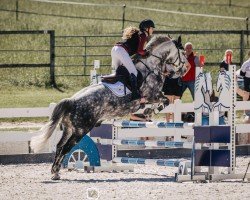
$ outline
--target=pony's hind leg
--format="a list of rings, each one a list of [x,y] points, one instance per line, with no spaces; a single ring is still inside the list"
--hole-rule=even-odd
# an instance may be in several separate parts
[[[56,153],[54,161],[52,166],[51,173],[54,174],[55,174],[54,179],[58,179],[60,178],[57,172],[57,175],[56,172],[55,167],[58,162],[58,158],[60,157],[63,147],[67,142],[72,135],[73,133],[71,124],[68,117],[65,117],[62,121],[61,126],[63,131],[62,136],[56,147]]]
[[[57,147],[58,154],[56,154],[56,158],[53,164],[51,171],[54,176],[52,178],[53,180],[57,180],[60,179],[59,172],[61,167],[61,163],[65,155],[79,142],[84,135],[82,129],[76,129],[78,130],[74,132],[64,145],[60,146]]]
[[[58,162],[58,160],[60,157],[63,147],[67,142],[69,138],[71,135],[68,134],[68,135],[63,132],[63,135],[61,139],[57,145],[56,149],[56,153],[54,161],[51,169],[51,173],[54,174],[53,178],[54,180],[59,179],[60,179],[59,174],[56,172],[60,170],[55,169],[58,167],[56,167]]]

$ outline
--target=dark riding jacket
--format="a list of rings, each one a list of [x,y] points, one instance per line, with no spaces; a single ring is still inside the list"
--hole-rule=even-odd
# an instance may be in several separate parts
[[[222,60],[221,64],[220,62],[220,68],[223,68],[227,71],[229,71],[229,65],[225,60]]]
[[[143,56],[146,54],[146,50],[144,50],[144,46],[148,39],[147,35],[143,32],[135,32],[130,39],[125,39],[117,43],[116,42],[116,46],[122,46],[128,53],[131,56],[135,54],[139,54]]]

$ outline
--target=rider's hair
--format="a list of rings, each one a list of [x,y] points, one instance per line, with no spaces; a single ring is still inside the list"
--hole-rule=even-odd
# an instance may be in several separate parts
[[[127,39],[131,38],[134,33],[139,32],[139,29],[135,27],[130,26],[124,29],[122,39]]]
[[[193,46],[191,42],[187,42],[184,46],[184,48],[185,48],[190,45],[191,45],[193,49]]]
[[[232,55],[233,51],[231,49],[227,49],[225,52],[225,54],[226,56],[228,52],[229,54],[229,51]]]

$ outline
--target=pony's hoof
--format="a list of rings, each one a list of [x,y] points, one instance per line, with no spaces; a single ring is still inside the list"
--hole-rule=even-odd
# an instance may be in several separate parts
[[[56,174],[50,179],[55,180],[60,180],[60,178],[59,174]]]

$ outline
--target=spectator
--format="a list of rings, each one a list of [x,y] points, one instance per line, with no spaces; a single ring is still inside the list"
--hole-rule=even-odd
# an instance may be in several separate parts
[[[243,78],[244,76],[244,90],[248,92],[250,92],[250,50],[248,53],[248,60],[244,62],[242,66],[241,67],[240,74]]]
[[[181,79],[175,75],[168,71],[168,67],[166,65],[165,75],[166,75],[162,91],[164,94],[169,100],[169,104],[173,104],[176,99],[180,99],[181,94],[182,90]],[[174,118],[173,113],[167,113],[166,116],[166,121],[169,122],[173,122]]]
[[[240,74],[241,72],[242,74],[241,69],[240,69],[236,71],[236,78],[237,82],[236,91],[237,95],[240,95],[238,96],[242,98],[238,98],[237,96],[237,100],[238,100],[241,101],[239,100],[248,101],[249,99],[249,92],[245,91],[244,88],[244,80],[242,76]]]
[[[180,77],[176,74],[170,71],[169,65],[166,65],[165,74],[165,79],[162,91],[163,91],[164,95],[168,98],[169,102],[169,104],[173,104],[176,99],[180,99],[182,92],[182,84],[181,77]],[[167,113],[166,116],[166,121],[169,122],[173,122],[174,120],[174,118],[173,113]],[[191,66],[189,65],[187,65],[187,70],[185,74],[189,71]]]
[[[190,70],[182,77],[182,88],[181,97],[187,88],[188,88],[192,96],[192,97],[194,101],[194,95],[195,79],[195,75],[196,67],[201,67],[198,56],[195,56],[193,52],[193,47],[192,43],[188,42],[184,45],[186,56],[188,61],[191,66]]]
[[[220,70],[223,71],[223,70],[228,71],[229,69],[228,68],[229,64],[227,62],[227,58],[226,60],[227,55],[231,55],[231,59],[232,57],[232,53],[234,52],[230,49],[227,49],[225,52],[224,57],[221,63],[220,64]]]
[[[240,75],[244,77],[244,90],[243,90],[238,86],[236,90],[237,94],[238,94],[243,97],[243,101],[249,101],[250,99],[250,86],[249,88],[250,82],[250,50],[248,53],[248,60],[244,62],[242,66],[241,67],[240,71]],[[249,144],[250,142],[250,133],[245,133],[247,134],[239,134],[238,139],[238,144]],[[243,122],[247,124],[249,124],[250,122],[250,110],[245,110],[245,116]],[[239,78],[239,73],[238,76]]]

